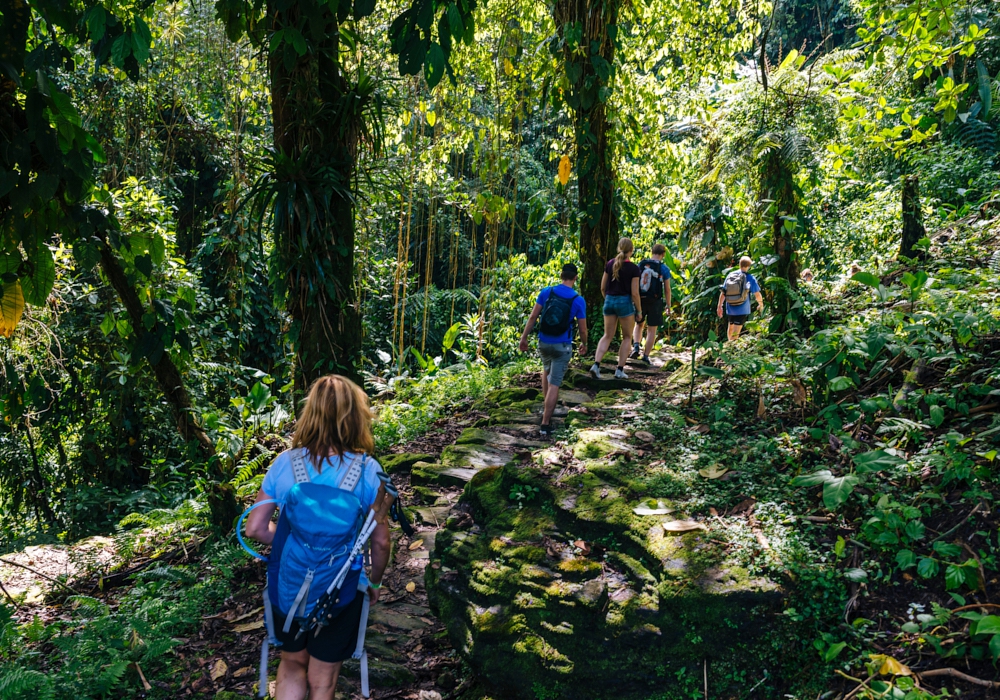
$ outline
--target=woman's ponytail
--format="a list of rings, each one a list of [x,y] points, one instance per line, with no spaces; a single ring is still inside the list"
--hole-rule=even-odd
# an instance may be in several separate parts
[[[612,271],[612,276],[614,280],[618,280],[621,267],[625,261],[627,256],[633,252],[634,248],[632,241],[626,237],[622,237],[618,243],[618,252],[616,256]]]

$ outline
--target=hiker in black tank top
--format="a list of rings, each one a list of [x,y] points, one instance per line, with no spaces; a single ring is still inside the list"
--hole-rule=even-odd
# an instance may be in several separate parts
[[[624,368],[629,352],[629,344],[636,321],[641,321],[641,305],[639,293],[639,267],[630,260],[635,247],[629,238],[621,238],[618,244],[618,255],[607,263],[601,285],[602,293],[605,297],[604,310],[604,333],[597,346],[594,363],[590,369],[591,375],[600,380],[600,363],[604,355],[608,350],[620,323],[624,340],[619,349],[615,378],[627,379]]]

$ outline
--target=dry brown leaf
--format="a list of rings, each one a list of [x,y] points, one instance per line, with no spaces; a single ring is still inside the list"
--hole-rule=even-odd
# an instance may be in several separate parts
[[[793,401],[795,405],[801,407],[805,405],[807,400],[807,392],[805,387],[799,379],[793,379],[791,382],[793,389]]]
[[[408,593],[412,593],[414,592],[416,588],[416,584],[415,583],[411,581],[411,582],[407,583],[405,587],[405,589]]]
[[[582,540],[577,540],[572,544],[580,550],[584,556],[588,555],[591,551],[591,546],[586,541]]]
[[[634,437],[638,440],[644,443],[649,443],[654,441],[655,437],[649,432],[640,430],[634,433]]]
[[[706,468],[699,470],[699,474],[703,477],[709,479],[717,479],[723,476],[729,471],[727,467],[723,467],[717,463]]]
[[[230,621],[234,623],[239,622],[262,612],[264,607],[259,607],[255,609],[234,618]]]
[[[236,670],[232,675],[236,678],[240,678],[249,675],[253,673],[253,668],[249,666],[245,666],[247,667],[242,667]]]
[[[695,433],[705,434],[711,430],[707,424],[700,424],[696,426],[692,429]]]
[[[411,551],[417,550],[423,546],[423,541],[422,539],[416,540],[411,543],[408,548]]]
[[[702,523],[691,520],[677,520],[675,521],[667,521],[663,523],[663,527],[666,532],[685,532],[697,530],[707,530],[707,527]]]
[[[239,633],[242,633],[263,628],[264,622],[261,618],[261,620],[234,625],[233,630]]]
[[[762,418],[766,415],[766,406],[762,393],[759,397],[758,404],[756,411],[756,415],[757,419]]]
[[[225,676],[228,671],[228,664],[222,659],[218,659],[213,665],[211,670],[210,677],[213,682]]]

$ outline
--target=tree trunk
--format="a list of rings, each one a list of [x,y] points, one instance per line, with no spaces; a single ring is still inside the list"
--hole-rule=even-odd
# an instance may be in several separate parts
[[[563,44],[563,59],[570,88],[564,98],[575,114],[576,155],[580,221],[579,254],[584,268],[581,278],[581,292],[592,318],[599,315],[602,301],[600,284],[606,262],[616,252],[618,233],[618,213],[611,149],[608,142],[609,127],[606,110],[614,75],[615,42],[611,37],[616,34],[620,0],[556,0],[553,16]]]
[[[926,233],[922,220],[922,214],[919,195],[919,184],[917,175],[908,175],[903,177],[902,190],[902,232],[899,257],[923,259],[925,255],[924,251],[915,248],[916,243],[925,237]]]
[[[201,457],[205,460],[211,480],[207,495],[214,527],[224,533],[231,529],[239,513],[234,493],[220,458],[216,455],[212,441],[195,420],[194,406],[179,370],[166,349],[147,357],[161,391],[173,411],[178,431],[185,441],[196,446]],[[106,239],[102,237],[99,244],[101,269],[118,295],[128,314],[131,324],[137,335],[137,345],[141,342],[140,334],[155,333],[162,328],[159,320],[151,331],[146,331],[143,322],[144,309],[140,298]]]
[[[343,76],[339,62],[339,23],[327,4],[320,9],[327,30],[316,51],[288,60],[288,44],[272,45],[269,60],[275,150],[280,154],[275,175],[281,193],[275,204],[276,259],[285,279],[279,291],[293,322],[289,335],[295,354],[295,395],[301,398],[314,380],[333,371],[360,382],[361,322],[354,283],[354,253],[355,237],[352,183],[364,108],[369,97],[352,90]],[[268,5],[268,21],[273,32],[298,25],[299,5],[273,2]],[[309,22],[320,21],[313,13]]]

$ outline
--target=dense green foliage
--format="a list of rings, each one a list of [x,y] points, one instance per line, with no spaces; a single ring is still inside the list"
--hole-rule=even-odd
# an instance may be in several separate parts
[[[927,530],[957,509],[993,500],[996,425],[975,422],[993,414],[1000,236],[994,222],[1000,187],[1000,15],[988,0],[701,2],[415,0],[411,2],[10,0],[0,7],[0,414],[0,550],[126,531],[166,512],[225,534],[272,453],[264,437],[285,430],[308,381],[326,371],[351,374],[374,396],[378,451],[401,445],[533,366],[516,348],[526,313],[565,261],[580,264],[593,320],[601,265],[621,235],[632,236],[640,255],[655,242],[666,243],[676,305],[665,328],[670,344],[711,348],[718,361],[699,375],[722,383],[702,408],[713,425],[741,425],[761,397],[784,401],[798,391],[778,433],[754,447],[753,459],[794,462],[781,494],[818,487],[823,506],[859,527],[848,539],[790,541],[780,558],[800,564],[804,592],[789,615],[814,626],[824,662],[863,657],[876,634],[866,622],[839,631],[830,619],[843,609],[842,569],[864,571],[867,581],[896,585],[903,573],[966,598],[995,578],[994,536],[961,549]],[[82,599],[68,622],[0,622],[1,657],[0,697],[59,696],[78,673],[94,698],[117,694],[128,663],[155,666],[185,614],[216,598],[229,573],[202,583],[182,568],[143,580],[114,612]],[[715,314],[718,285],[742,253],[753,256],[768,308],[746,326],[755,339],[733,351]],[[897,633],[907,646],[922,636],[942,658],[998,659],[1000,638],[934,609]],[[98,659],[89,644],[134,633],[148,640]],[[904,207],[910,223],[925,235],[903,241]]]

